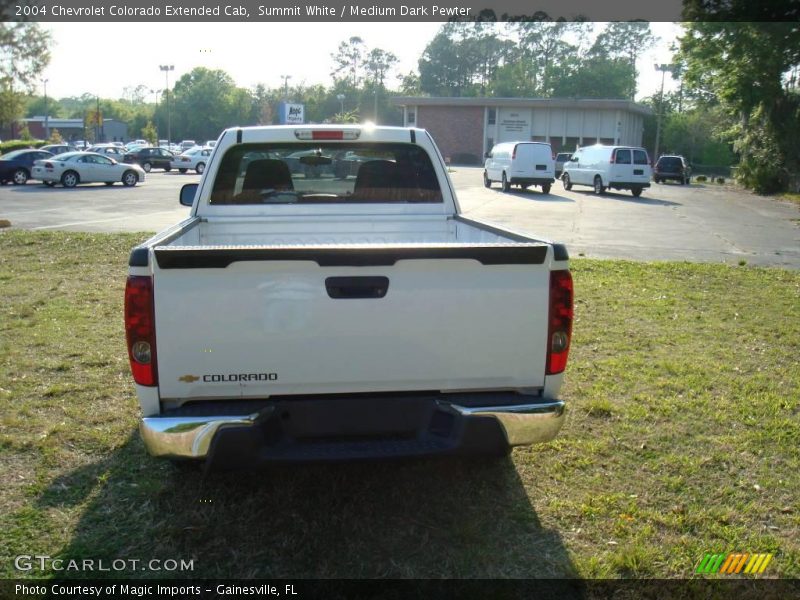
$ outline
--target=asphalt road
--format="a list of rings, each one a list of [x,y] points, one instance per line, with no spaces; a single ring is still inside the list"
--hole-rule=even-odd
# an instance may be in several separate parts
[[[537,189],[502,193],[496,183],[490,190],[483,187],[481,168],[453,167],[451,174],[463,212],[470,217],[493,222],[524,233],[566,243],[572,256],[645,260],[680,260],[756,264],[800,269],[800,209],[795,205],[714,184],[654,184],[637,199],[628,192],[612,192],[596,197],[589,188],[576,187],[567,192],[558,181],[547,196]],[[13,227],[32,230],[127,231],[155,232],[183,219],[189,211],[178,204],[180,185],[200,180],[198,175],[156,171],[149,174],[145,183],[132,188],[94,184],[71,189],[49,188],[31,181],[26,186],[0,186],[0,219],[9,219]]]

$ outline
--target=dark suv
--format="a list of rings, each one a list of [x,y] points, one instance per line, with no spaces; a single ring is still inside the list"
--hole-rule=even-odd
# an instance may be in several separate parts
[[[659,183],[670,179],[678,181],[683,185],[690,183],[691,173],[691,168],[687,161],[681,156],[661,156],[656,163],[653,170],[653,175],[655,183]]]
[[[162,148],[154,147],[144,147],[125,154],[123,160],[124,163],[133,164],[139,164],[145,172],[149,172],[154,168],[160,168],[170,172],[171,168],[171,161],[174,160],[175,155],[171,152]]]

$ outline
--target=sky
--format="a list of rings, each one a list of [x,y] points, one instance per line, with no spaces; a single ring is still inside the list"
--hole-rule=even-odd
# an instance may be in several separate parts
[[[159,65],[175,65],[169,75],[170,88],[180,76],[199,66],[223,69],[231,75],[238,86],[248,88],[260,83],[271,89],[283,86],[282,75],[290,75],[289,85],[331,84],[332,56],[340,42],[355,36],[360,36],[368,48],[378,47],[394,53],[400,60],[395,74],[417,70],[417,62],[425,48],[441,27],[441,23],[263,23],[189,23],[95,22],[90,23],[42,23],[53,35],[52,59],[41,79],[47,79],[47,93],[49,97],[79,96],[86,92],[104,98],[122,98],[124,88],[142,85],[154,90],[165,88],[165,73],[159,69]],[[669,63],[671,56],[669,47],[681,29],[673,23],[651,23],[651,29],[659,39],[657,46],[641,56],[637,63],[640,74],[637,99],[657,93],[661,84],[661,74],[654,69],[654,63]],[[665,83],[666,92],[675,87],[668,74]],[[396,86],[390,81],[387,85],[390,89]],[[36,93],[44,93],[41,85]]]

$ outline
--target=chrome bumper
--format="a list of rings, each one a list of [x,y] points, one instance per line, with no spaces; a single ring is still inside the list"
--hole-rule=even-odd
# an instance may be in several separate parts
[[[224,427],[253,428],[273,416],[274,408],[268,407],[258,412],[248,415],[226,416],[170,417],[161,416],[143,417],[140,422],[140,432],[145,445],[151,455],[174,458],[204,459],[208,456],[212,441],[219,431]],[[526,445],[550,441],[556,436],[564,421],[564,401],[551,401],[507,406],[469,407],[440,401],[436,404],[441,408],[454,412],[466,421],[476,418],[492,417],[499,423],[509,446]]]

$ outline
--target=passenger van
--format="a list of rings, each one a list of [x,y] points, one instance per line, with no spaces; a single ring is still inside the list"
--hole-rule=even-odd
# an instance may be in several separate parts
[[[640,147],[606,146],[597,144],[578,149],[564,165],[561,179],[566,190],[570,190],[573,185],[583,185],[593,187],[595,194],[603,194],[608,187],[617,190],[630,190],[634,197],[640,196],[644,188],[650,187],[651,169],[649,158],[645,149]]]
[[[521,141],[500,143],[494,146],[486,156],[484,175],[484,184],[488,189],[494,181],[500,181],[503,192],[508,192],[511,185],[518,185],[522,189],[535,185],[541,186],[543,193],[548,194],[555,179],[555,165],[550,144],[541,142],[528,142]]]

